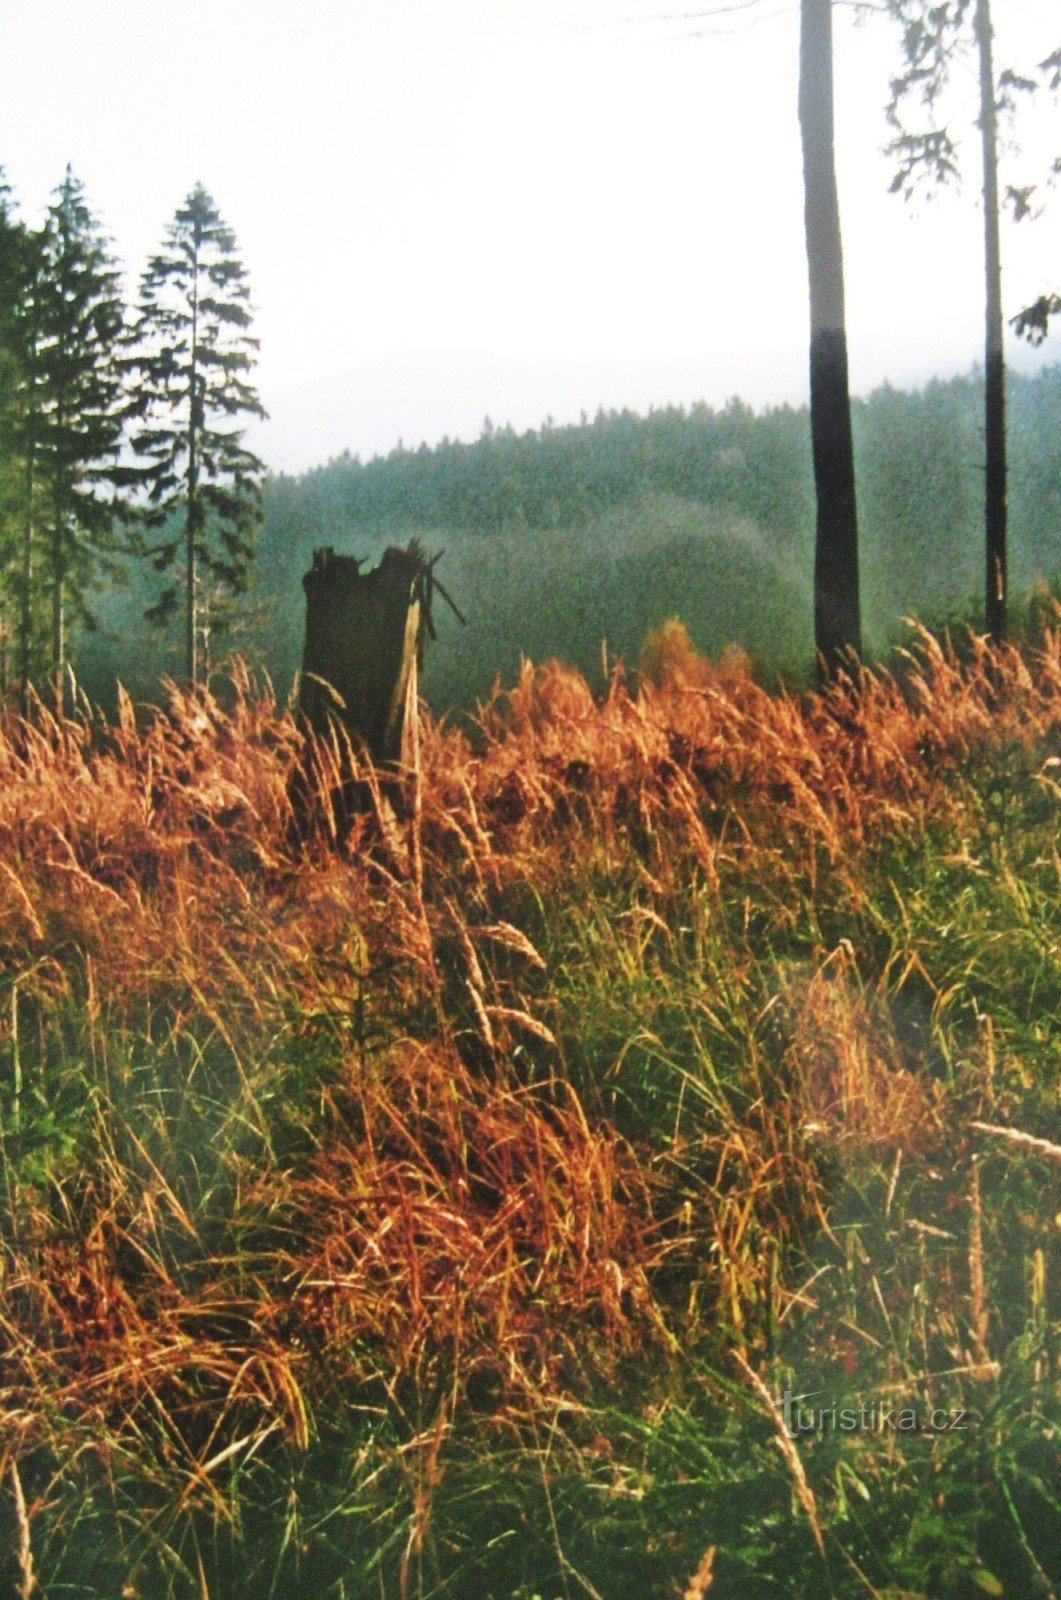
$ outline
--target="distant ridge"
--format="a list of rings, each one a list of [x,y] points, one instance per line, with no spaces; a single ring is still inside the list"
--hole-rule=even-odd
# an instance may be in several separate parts
[[[297,474],[318,467],[346,452],[364,459],[389,453],[400,441],[409,449],[444,438],[477,439],[487,416],[499,427],[510,423],[518,431],[539,427],[549,416],[558,424],[579,422],[581,412],[628,408],[643,415],[652,408],[704,401],[717,408],[736,395],[754,407],[805,403],[807,385],[805,344],[795,339],[768,353],[747,354],[737,349],[670,359],[618,360],[582,358],[528,360],[504,355],[449,351],[398,356],[264,395],[271,419],[248,430],[248,439],[275,473]],[[976,350],[943,351],[914,330],[904,347],[855,345],[852,358],[855,391],[863,395],[884,382],[906,388],[969,371],[976,361]],[[1054,336],[1037,352],[1015,342],[1008,355],[1015,370],[1030,373],[1061,358],[1061,336]]]

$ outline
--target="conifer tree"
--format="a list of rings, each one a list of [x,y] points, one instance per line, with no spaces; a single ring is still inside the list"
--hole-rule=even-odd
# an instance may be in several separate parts
[[[33,599],[34,413],[36,402],[36,328],[41,269],[41,238],[18,219],[11,191],[0,170],[0,628],[3,634],[2,674],[5,686],[16,673],[27,687],[36,657]]]
[[[7,689],[13,639],[16,629],[18,574],[18,412],[20,368],[17,351],[15,305],[18,294],[23,231],[15,216],[10,189],[0,168],[0,695]]]
[[[105,238],[86,201],[83,187],[68,169],[48,211],[41,242],[41,262],[32,307],[33,371],[26,418],[28,451],[32,464],[30,512],[39,486],[45,547],[43,561],[51,606],[51,667],[60,704],[67,657],[68,613],[91,623],[89,597],[92,586],[109,570],[120,547],[118,488],[124,477],[118,460],[122,437],[122,378],[117,358],[124,324],[119,274]]]
[[[32,679],[50,663],[61,669],[66,644],[54,651],[48,610],[65,619],[66,592],[72,587],[80,609],[84,610],[84,594],[74,577],[93,565],[84,546],[97,536],[100,508],[83,505],[96,494],[102,463],[92,457],[99,443],[96,429],[80,434],[78,373],[91,366],[94,327],[93,286],[83,277],[75,289],[73,266],[81,246],[90,266],[92,223],[69,172],[44,229],[31,230],[18,219],[10,190],[0,174],[0,572],[7,665],[20,678],[24,702]],[[111,400],[118,394],[112,362],[107,362]],[[120,325],[120,312],[109,320],[111,335]],[[59,262],[60,282],[51,271]]]
[[[137,472],[144,499],[142,519],[161,536],[148,548],[156,570],[170,577],[149,616],[163,622],[178,610],[183,577],[186,676],[193,685],[199,676],[199,612],[205,582],[232,595],[245,589],[260,512],[263,463],[243,445],[243,427],[233,424],[240,415],[266,416],[250,378],[259,344],[249,331],[252,323],[247,274],[237,255],[236,241],[204,187],[199,183],[176,214],[159,253],[151,259],[143,275],[134,337],[137,348],[126,364],[136,380],[130,410],[139,423],[132,442],[142,464]]]

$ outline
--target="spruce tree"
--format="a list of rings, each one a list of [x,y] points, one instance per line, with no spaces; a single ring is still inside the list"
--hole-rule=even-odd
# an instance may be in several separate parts
[[[11,191],[0,168],[0,695],[8,686],[13,641],[17,628],[18,573],[19,431],[18,426],[21,363],[18,359],[16,305],[19,289],[20,266],[24,231],[14,215]]]
[[[163,622],[179,609],[183,586],[186,676],[193,685],[199,676],[199,614],[205,586],[234,595],[245,590],[260,511],[263,464],[243,443],[243,428],[233,423],[240,415],[266,416],[250,379],[259,343],[252,335],[247,274],[237,255],[236,241],[206,190],[199,183],[176,214],[159,253],[151,259],[143,276],[134,336],[136,350],[126,363],[136,382],[130,408],[139,423],[132,442],[142,464],[138,470],[145,525],[161,534],[148,549],[156,569],[170,578],[148,616]]]
[[[42,578],[38,520],[41,497],[38,443],[46,408],[40,352],[43,297],[46,285],[43,230],[31,230],[18,219],[10,190],[0,172],[0,577],[9,674],[20,679],[24,705],[30,682],[47,661],[47,629],[43,624]]]
[[[51,605],[51,665],[59,705],[66,666],[69,612],[90,623],[89,595],[101,575],[114,570],[114,558],[120,549],[118,487],[124,477],[119,461],[122,437],[123,386],[118,357],[124,324],[119,274],[105,238],[86,201],[83,187],[68,169],[48,211],[43,232],[41,269],[33,311],[34,369],[27,422],[34,481],[30,501],[40,488],[44,543],[43,562]]]

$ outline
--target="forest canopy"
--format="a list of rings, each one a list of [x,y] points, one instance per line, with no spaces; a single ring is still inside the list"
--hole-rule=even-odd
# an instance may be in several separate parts
[[[305,475],[268,477],[254,576],[228,641],[267,669],[285,694],[299,663],[303,623],[302,577],[319,545],[370,558],[414,535],[444,554],[440,573],[470,621],[463,630],[448,613],[439,617],[440,643],[428,656],[424,688],[434,709],[468,705],[489,692],[496,675],[511,683],[522,655],[538,660],[553,653],[599,676],[603,650],[634,665],[646,632],[670,615],[681,615],[699,648],[715,654],[736,642],[769,672],[805,673],[814,657],[811,600],[814,511],[807,410],[782,406],[760,412],[735,399],[722,409],[670,407],[640,417],[629,410],[520,433],[486,422],[479,440],[404,448],[365,462],[346,454]],[[854,404],[867,646],[878,653],[902,633],[904,616],[980,623],[982,572],[982,380],[975,373],[908,392],[884,387]],[[1010,378],[1012,559],[1014,595],[1061,577],[1061,368]],[[81,677],[91,694],[106,696],[117,674],[138,697],[152,696],[158,673],[179,671],[179,639],[129,627],[130,596],[116,593],[103,609],[107,628],[81,648]]]

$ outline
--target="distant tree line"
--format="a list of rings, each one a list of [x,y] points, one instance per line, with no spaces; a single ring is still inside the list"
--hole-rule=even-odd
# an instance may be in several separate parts
[[[411,525],[490,532],[570,528],[644,493],[667,493],[718,505],[738,497],[749,514],[772,523],[781,540],[794,533],[802,522],[803,504],[791,497],[792,463],[806,445],[806,408],[783,406],[757,411],[736,397],[719,409],[702,402],[654,409],[643,416],[629,409],[601,411],[577,424],[516,431],[485,419],[479,439],[468,442],[448,440],[412,449],[402,446],[366,462],[346,452],[323,466],[296,477],[281,474],[269,490],[272,507],[297,502],[300,516],[332,517],[344,529],[356,529],[368,538]]]
[[[364,463],[346,454],[310,472],[267,479],[256,567],[247,599],[267,621],[256,656],[285,692],[298,663],[303,617],[301,579],[316,547],[327,545],[369,558],[414,536],[445,554],[440,571],[473,624],[464,630],[440,615],[441,644],[427,657],[425,687],[435,706],[468,705],[488,691],[496,672],[509,681],[522,653],[536,659],[555,652],[597,675],[604,638],[610,655],[635,662],[645,631],[678,612],[700,648],[713,652],[738,642],[768,669],[803,670],[812,633],[815,503],[807,406],[753,410],[734,400],[725,406],[601,412],[582,423],[522,431],[487,424],[478,440],[399,449]],[[859,488],[866,650],[877,653],[902,632],[902,617],[977,622],[982,580],[982,377],[974,373],[909,392],[885,386],[851,405]],[[1030,376],[1009,375],[1014,593],[1061,578],[1061,367]],[[97,656],[100,689],[113,670],[126,677],[130,662]]]
[[[274,572],[286,541],[303,554],[306,538],[375,541],[414,528],[517,536],[520,530],[570,530],[643,495],[668,495],[710,506],[735,508],[783,546],[805,539],[813,495],[808,463],[809,409],[784,405],[757,410],[735,398],[719,409],[704,402],[652,409],[644,416],[629,409],[602,411],[580,423],[519,431],[485,421],[479,439],[397,448],[365,462],[347,452],[301,475],[278,475],[267,483],[261,548]],[[852,404],[860,479],[869,478],[876,521],[885,502],[911,522],[952,525],[982,478],[976,404],[983,378],[974,375],[930,382],[916,393],[885,386]],[[1054,366],[1031,378],[1013,375],[1019,473],[1015,489],[1024,506],[1027,474],[1045,475],[1050,491],[1030,509],[1043,516],[1043,555],[1061,536],[1061,408],[1061,368]],[[1031,457],[1025,442],[1034,435]]]
[[[198,669],[197,643],[203,612],[246,587],[261,498],[262,464],[243,446],[239,414],[264,414],[250,381],[257,345],[250,333],[249,290],[233,237],[201,184],[192,191],[143,274],[137,305],[126,308],[118,263],[79,182],[68,168],[38,228],[19,219],[10,188],[0,174],[0,685],[47,685],[63,704],[71,622],[91,630],[101,589],[125,577],[131,561],[145,560],[159,577],[151,612],[164,619],[182,601],[186,624],[186,674],[194,682]]]

